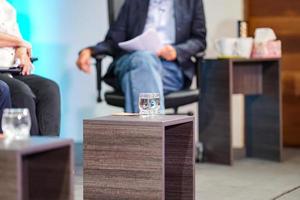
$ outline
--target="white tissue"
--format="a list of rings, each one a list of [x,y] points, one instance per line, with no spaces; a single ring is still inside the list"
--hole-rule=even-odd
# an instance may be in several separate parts
[[[273,30],[274,29],[268,28],[257,28],[255,31],[255,43],[264,43],[270,41],[274,41],[276,40],[276,36]]]

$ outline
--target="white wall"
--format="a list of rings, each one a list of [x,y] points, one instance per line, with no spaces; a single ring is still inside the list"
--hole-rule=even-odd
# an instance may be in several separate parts
[[[224,37],[237,37],[237,21],[243,19],[243,0],[203,0],[205,8],[207,23],[208,36],[207,39],[208,43],[207,56],[210,57],[216,56],[216,53],[214,49],[214,42],[217,38]]]
[[[216,57],[216,52],[214,48],[214,41],[221,37],[237,37],[237,21],[243,19],[243,0],[204,0],[204,4],[206,13],[207,25],[208,34],[207,39],[208,42],[207,57]],[[244,109],[244,97],[241,95],[233,95],[232,100],[232,122],[233,131],[232,129],[233,137],[233,147],[242,147],[244,144]]]

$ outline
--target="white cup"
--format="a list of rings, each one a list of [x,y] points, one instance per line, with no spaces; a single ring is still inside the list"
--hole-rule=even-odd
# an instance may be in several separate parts
[[[219,56],[222,57],[231,57],[236,55],[236,44],[237,38],[222,38],[215,41],[215,47],[217,51]]]
[[[253,46],[253,38],[247,37],[249,38],[238,38],[236,41],[236,48],[235,50],[236,56],[244,58],[250,58],[252,52]]]

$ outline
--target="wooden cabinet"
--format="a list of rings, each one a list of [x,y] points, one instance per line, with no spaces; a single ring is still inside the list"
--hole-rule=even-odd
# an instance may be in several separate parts
[[[205,161],[232,165],[235,157],[232,142],[231,110],[232,94],[241,94],[245,95],[245,130],[246,156],[251,157],[260,158],[277,161],[281,161],[282,157],[281,122],[281,99],[280,76],[280,59],[205,59],[201,72],[201,96],[199,104],[199,123],[200,131],[199,138],[204,144],[204,159]]]
[[[194,155],[194,122],[193,117],[183,116],[112,116],[89,120],[84,120],[84,200],[97,200],[101,199],[110,200],[128,199],[133,200],[195,200]]]
[[[14,141],[0,140],[0,200],[70,200],[74,199],[73,194],[73,140],[64,139],[41,137],[34,137],[30,139],[22,141]]]
[[[300,71],[300,1],[296,0],[245,0],[245,18],[249,24],[249,33],[252,35],[257,27],[270,27],[274,29],[278,37],[282,42],[283,55],[282,62],[282,80],[281,78],[283,101],[283,140],[285,145],[292,146],[300,146]]]

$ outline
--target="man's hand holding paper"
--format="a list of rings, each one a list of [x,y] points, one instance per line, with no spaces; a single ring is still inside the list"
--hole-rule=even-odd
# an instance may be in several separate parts
[[[127,51],[136,51],[140,50],[145,51],[149,51],[164,59],[168,61],[173,61],[176,59],[177,55],[176,51],[174,47],[170,45],[164,45],[158,33],[153,29],[149,29],[149,30],[131,40],[119,43],[119,47]]]
[[[127,51],[136,51],[140,50],[145,51],[149,51],[155,53],[157,53],[163,46],[163,44],[157,32],[153,29],[149,29],[149,30],[138,36],[128,41],[123,42],[119,43],[119,47]]]
[[[166,45],[158,51],[157,54],[159,57],[163,58],[168,61],[173,61],[177,58],[177,54],[176,50],[173,46],[169,45]]]

